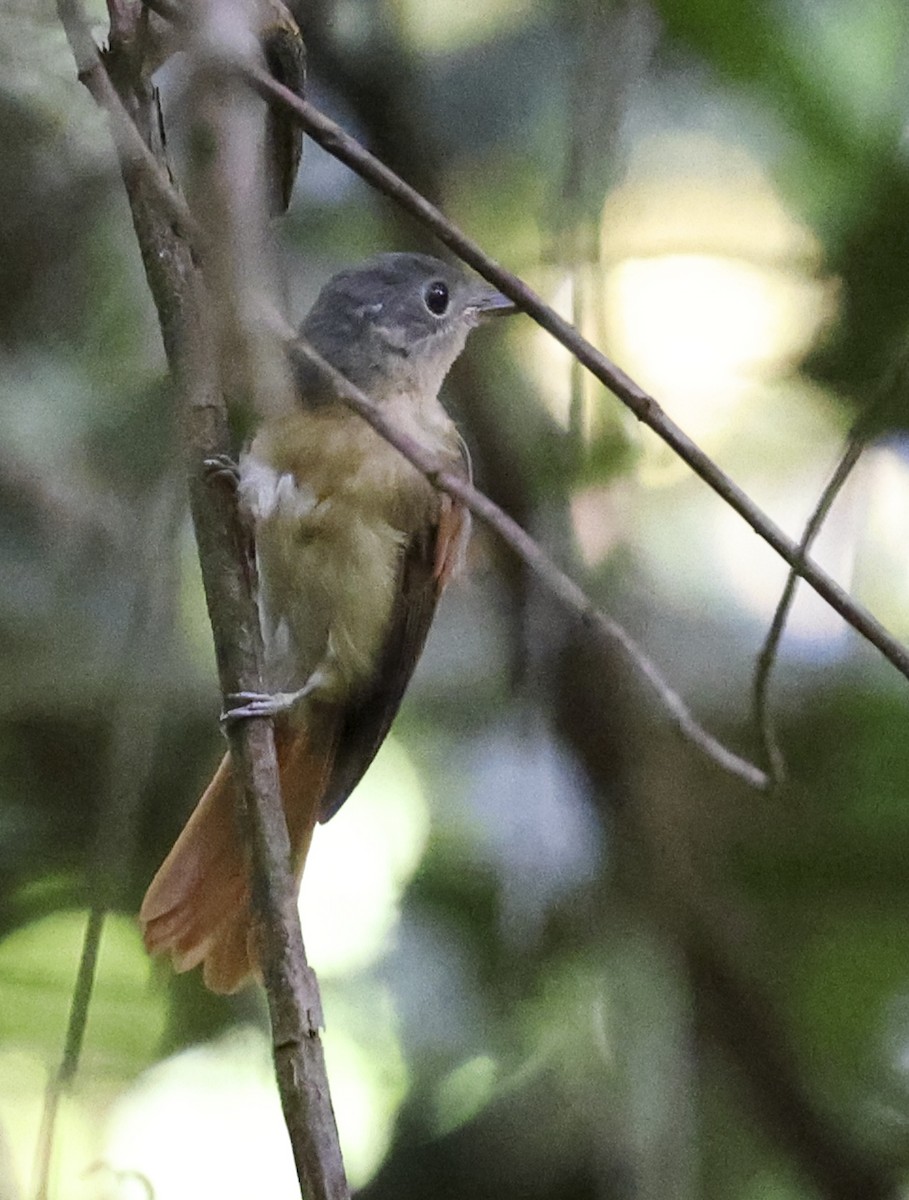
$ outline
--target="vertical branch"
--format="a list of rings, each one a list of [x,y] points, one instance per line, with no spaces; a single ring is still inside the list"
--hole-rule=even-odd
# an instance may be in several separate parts
[[[264,179],[260,146],[263,106],[245,85],[236,66],[259,60],[244,0],[198,0],[190,55],[194,68],[190,97],[196,117],[193,139],[196,147],[195,184],[198,213],[203,216],[204,270],[214,317],[212,335],[221,352],[222,380],[233,379],[236,397],[260,417],[288,410],[294,401],[284,356],[263,314],[269,311],[267,300]],[[271,721],[259,719],[236,724],[231,731],[231,750],[246,802],[244,815],[253,851],[253,901],[260,917],[261,956],[272,1027],[276,1074],[301,1185],[308,1196],[342,1200],[348,1192],[319,1034],[322,1018],[317,980],[307,961],[301,935],[287,829],[280,797]],[[263,691],[260,667],[262,647],[249,570],[239,577],[234,567],[232,581],[243,580],[242,594],[227,595],[234,619],[221,623],[212,591],[208,595],[216,639],[236,670],[221,662],[223,692]],[[208,525],[211,491],[197,474],[194,508],[206,510],[199,542],[204,572],[207,548],[216,553],[217,533]],[[231,497],[234,563],[243,561],[242,538]],[[227,640],[233,630],[241,632],[242,660],[235,658]]]
[[[242,394],[268,412],[271,403],[283,403],[282,366],[269,367],[269,353],[247,302],[256,298],[248,288],[215,306],[197,265],[200,254],[212,256],[212,286],[244,287],[251,242],[246,235],[232,275],[228,258],[217,261],[218,246],[245,225],[242,221],[198,235],[183,206],[162,194],[163,159],[155,161],[147,145],[138,145],[131,115],[146,134],[156,129],[154,93],[139,64],[131,69],[130,46],[112,45],[108,59],[118,66],[116,94],[91,40],[77,0],[58,0],[59,11],[76,58],[80,78],[109,114],[137,239],[160,323],[166,355],[181,402],[192,512],[223,693],[262,690],[260,632],[246,543],[232,490],[212,485],[206,475],[205,460],[229,452],[228,421],[221,389],[218,352],[233,332],[243,331],[231,369],[238,369]],[[309,1200],[346,1200],[348,1193],[319,1034],[321,1011],[316,979],[305,958],[290,866],[289,841],[281,803],[271,721],[260,719],[239,723],[231,730],[230,745],[252,852],[254,901],[261,925],[261,955],[271,1019],[277,1080],[300,1185]],[[232,91],[214,101],[228,101],[223,126],[208,107],[211,125],[200,174],[212,168],[211,186],[232,215],[236,213],[233,175],[212,167],[223,140],[237,135]],[[215,6],[200,4],[197,52],[205,60],[203,31],[210,49],[217,45],[227,26],[215,25]],[[218,56],[209,54],[200,82]],[[245,138],[247,117],[240,115],[239,133]],[[234,5],[218,7],[232,19]],[[120,26],[116,32],[127,42],[130,34]]]

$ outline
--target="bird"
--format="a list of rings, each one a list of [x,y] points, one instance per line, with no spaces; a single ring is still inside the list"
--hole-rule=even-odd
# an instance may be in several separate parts
[[[293,874],[299,885],[315,825],[335,815],[369,766],[390,729],[426,640],[438,598],[463,565],[470,524],[465,506],[433,488],[417,469],[339,398],[332,382],[306,358],[293,355],[297,403],[292,411],[265,419],[237,463],[238,505],[253,535],[267,694],[239,697],[226,719],[273,715],[280,784],[291,846]],[[302,340],[380,406],[385,416],[435,456],[440,465],[469,479],[469,461],[459,432],[437,397],[443,381],[472,329],[488,317],[515,311],[507,297],[453,265],[422,253],[383,253],[331,277],[299,329]],[[178,973],[202,965],[203,983],[215,993],[232,993],[260,974],[248,855],[236,821],[233,769],[228,751],[146,893],[138,916],[145,944],[151,955],[168,955]]]

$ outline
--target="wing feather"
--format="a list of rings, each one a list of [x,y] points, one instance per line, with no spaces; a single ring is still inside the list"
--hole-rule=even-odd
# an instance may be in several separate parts
[[[343,710],[333,768],[321,804],[319,820],[325,822],[338,811],[371,763],[388,733],[425,643],[440,594],[460,563],[468,530],[468,514],[462,507],[443,496],[438,523],[412,536],[402,552],[393,616],[372,685]]]

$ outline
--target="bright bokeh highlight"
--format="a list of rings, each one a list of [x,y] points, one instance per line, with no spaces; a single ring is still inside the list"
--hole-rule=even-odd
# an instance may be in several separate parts
[[[738,146],[701,134],[677,133],[636,145],[624,182],[607,197],[602,216],[601,263],[574,274],[542,271],[540,285],[555,308],[570,318],[575,286],[601,288],[582,329],[657,400],[673,420],[727,471],[790,536],[797,539],[843,448],[846,430],[831,398],[798,376],[798,365],[836,314],[837,285],[821,273],[820,248],[813,234],[786,211],[765,171]],[[624,541],[679,604],[735,608],[746,618],[769,623],[786,579],[787,567],[730,508],[717,501],[672,450],[648,430],[628,421],[623,427],[638,451],[632,475],[579,489],[571,510],[578,544],[589,566],[602,562]],[[895,630],[909,630],[909,573],[905,565],[903,517],[909,484],[906,453],[892,447],[867,453],[826,522],[812,554],[844,587],[853,590]],[[525,360],[553,417],[568,428],[572,393],[571,356],[538,328],[515,336],[528,351]],[[788,626],[789,639],[812,645],[812,652],[839,652],[849,639],[840,617],[802,585]],[[620,404],[585,379],[582,435],[593,442]]]
[[[429,835],[429,814],[419,777],[402,747],[393,737],[387,739],[370,770],[337,815],[317,830],[305,873],[300,898],[301,917],[310,959],[321,977],[326,979],[365,968],[382,955],[397,918],[402,893],[422,857]]]
[[[299,1189],[276,1088],[269,1040],[261,1030],[243,1026],[210,1043],[193,1047],[152,1067],[120,1098],[110,1117],[103,1160],[114,1170],[144,1175],[153,1186],[156,1200],[194,1200],[201,1195],[217,1195],[220,1200],[243,1200],[260,1195],[276,1200],[299,1200]],[[375,1042],[369,1047],[360,1045],[341,1028],[325,1035],[326,1058],[347,1173],[353,1186],[363,1186],[382,1162],[390,1137],[394,1116],[406,1090],[406,1079],[399,1053],[379,1012]]]

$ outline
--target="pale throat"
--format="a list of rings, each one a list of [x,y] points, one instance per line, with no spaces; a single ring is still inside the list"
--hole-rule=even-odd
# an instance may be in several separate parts
[[[427,428],[438,423],[437,411],[444,413],[437,398],[443,382],[454,361],[463,350],[469,330],[467,323],[461,323],[443,333],[433,335],[408,345],[399,331],[383,330],[384,354],[381,371],[376,372],[367,390],[375,401],[384,405],[397,400],[402,405],[409,405],[424,418]]]

